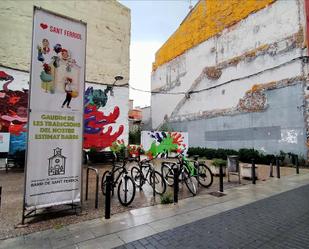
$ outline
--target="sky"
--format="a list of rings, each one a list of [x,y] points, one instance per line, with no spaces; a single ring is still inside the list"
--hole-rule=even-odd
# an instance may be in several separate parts
[[[190,11],[189,6],[196,4],[197,0],[125,0],[120,0],[118,1],[130,9],[131,9],[131,34],[130,57],[130,86],[142,90],[150,91],[152,64],[154,61],[155,53],[173,33],[179,26],[182,21]],[[134,100],[133,107],[144,107],[150,105],[150,93],[143,92],[134,90],[131,87],[130,91],[130,99]]]

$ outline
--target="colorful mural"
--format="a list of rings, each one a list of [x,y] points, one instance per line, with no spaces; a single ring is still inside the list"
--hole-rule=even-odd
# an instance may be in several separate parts
[[[160,155],[164,156],[173,152],[180,153],[186,153],[188,146],[188,134],[184,132],[175,132],[155,131],[142,131],[142,144],[144,148],[146,155],[150,158],[156,157],[156,156]]]
[[[113,142],[117,141],[124,132],[124,124],[119,124],[120,111],[120,107],[118,105],[112,106],[113,110],[108,111],[108,108],[105,108],[107,104],[114,93],[114,88],[107,86],[104,90],[97,87],[96,85],[96,90],[93,86],[89,86],[85,93],[85,101],[84,124],[84,148],[87,149],[93,148],[91,149],[101,150],[112,146]],[[127,115],[127,112],[124,112],[124,115]],[[118,124],[118,126],[114,124]]]
[[[88,149],[92,148],[97,150],[101,150],[112,146],[113,142],[120,140],[127,144],[128,138],[128,126],[127,122],[128,106],[128,88],[107,87],[95,84],[87,84],[85,95],[84,124],[84,148]],[[10,153],[14,153],[19,150],[25,150],[27,136],[26,132],[27,118],[28,94],[28,80],[29,74],[15,70],[0,67],[0,83],[3,83],[0,93],[0,132],[10,132]]]
[[[14,81],[14,77],[5,71],[0,71],[0,82],[3,83],[2,90],[0,90],[0,132],[10,132],[10,153],[13,154],[19,150],[25,150],[26,144],[26,132],[27,116],[28,94],[28,89],[16,90],[11,90],[10,88]]]

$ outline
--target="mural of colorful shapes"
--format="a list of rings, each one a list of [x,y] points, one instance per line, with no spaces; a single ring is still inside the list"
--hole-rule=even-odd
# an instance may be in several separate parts
[[[9,85],[13,82],[14,78],[3,71],[0,71],[0,81],[7,81],[3,85],[3,90],[0,91],[0,131],[7,132],[9,131],[17,135],[18,133],[23,131],[23,127],[27,122],[27,116],[28,94],[28,90],[23,89],[22,91],[18,90],[14,91],[9,89]]]
[[[23,132],[18,135],[11,134],[10,139],[10,145],[9,154],[14,154],[18,151],[22,151],[26,149],[26,145],[27,133],[25,132]]]
[[[101,108],[106,106],[108,99],[108,92],[112,89],[109,87],[103,90],[99,89],[95,89],[92,87],[87,87],[85,94],[85,100],[84,123],[84,149],[95,148],[101,150],[105,148],[113,146],[113,143],[117,140],[124,130],[124,126],[120,125],[116,131],[113,131],[114,125],[111,124],[116,124],[120,114],[120,110],[118,106],[115,106],[113,111],[109,115],[105,115],[103,111],[99,110]],[[106,132],[103,130],[108,127]]]
[[[96,148],[97,150],[101,150],[108,147],[112,146],[113,142],[117,140],[118,137],[122,134],[124,130],[124,126],[122,125],[120,125],[117,131],[113,133],[112,134],[113,128],[114,127],[109,126],[106,132],[102,131],[96,134],[88,134],[84,133],[84,147],[85,149]]]
[[[160,154],[164,154],[174,152],[180,153],[184,151],[186,148],[186,144],[183,143],[184,140],[182,134],[177,132],[160,132],[154,131],[149,133],[150,137],[151,137],[156,140],[154,141],[153,141],[149,150],[146,154],[150,157],[155,157]]]
[[[88,87],[85,92],[85,106],[91,105],[95,105],[97,108],[98,109],[106,106],[108,99],[108,92],[110,92],[112,88],[107,86],[105,90],[97,89],[92,88],[94,87]]]
[[[104,91],[100,89],[93,89],[93,87],[88,87],[85,93],[85,98],[84,121],[84,148],[86,149],[95,148],[99,150],[112,146],[115,141],[117,140],[124,130],[124,126],[120,125],[116,131],[112,130],[117,126],[111,124],[116,124],[118,118],[120,114],[120,110],[118,106],[115,106],[113,111],[109,115],[105,115],[104,112],[99,110],[100,107],[104,107],[106,105],[108,98],[107,94],[109,90],[108,86]],[[106,132],[103,131],[108,127]]]
[[[114,110],[109,115],[105,115],[102,111],[97,110],[96,106],[89,105],[85,107],[84,118],[84,132],[88,134],[96,134],[102,131],[103,127],[109,124],[114,124],[118,118],[120,114],[120,110],[118,106],[114,107]]]

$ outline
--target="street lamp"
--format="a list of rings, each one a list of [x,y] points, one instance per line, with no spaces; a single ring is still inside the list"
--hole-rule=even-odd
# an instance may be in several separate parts
[[[117,81],[122,80],[123,80],[123,76],[118,75],[114,77],[115,81],[114,80],[113,87],[115,85]]]
[[[114,77],[115,80],[110,88],[110,95],[113,96],[114,96],[113,88],[115,85],[117,81],[122,80],[123,80],[123,76],[118,75]]]

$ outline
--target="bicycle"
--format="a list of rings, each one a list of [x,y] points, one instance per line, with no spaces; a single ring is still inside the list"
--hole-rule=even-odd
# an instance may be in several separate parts
[[[131,170],[131,176],[136,186],[142,188],[143,184],[144,185],[147,181],[157,194],[162,195],[166,190],[166,183],[161,173],[155,170],[154,166],[150,163],[152,161],[148,159],[145,159],[141,161],[138,161],[138,167],[136,166],[132,167]]]
[[[129,160],[123,160],[123,161],[122,165],[120,165],[115,162],[113,164],[112,170],[110,171],[108,170],[103,174],[101,182],[101,189],[104,196],[106,193],[106,178],[109,173],[112,177],[112,196],[114,193],[114,187],[115,189],[118,183],[118,185],[117,194],[119,202],[124,206],[128,206],[129,205],[133,202],[135,195],[136,189],[135,184],[132,178],[129,176],[128,171],[126,168],[126,165]]]
[[[211,171],[208,166],[204,164],[197,161],[191,161],[181,154],[177,155],[178,163],[170,162],[163,162],[161,166],[161,172],[167,184],[171,187],[174,183],[174,173],[173,169],[176,165],[179,171],[179,175],[186,185],[189,191],[194,195],[196,195],[197,191],[196,185],[193,180],[194,177],[197,181],[197,183],[207,188],[211,186],[213,182],[213,175]]]

